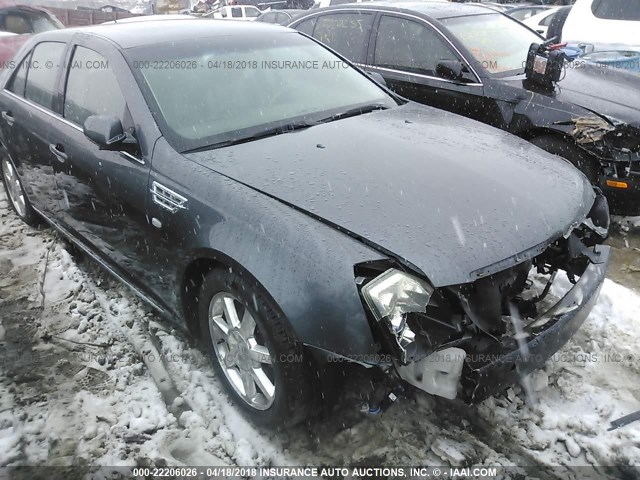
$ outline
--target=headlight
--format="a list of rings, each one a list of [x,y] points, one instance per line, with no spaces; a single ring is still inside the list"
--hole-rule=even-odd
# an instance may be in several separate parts
[[[407,364],[408,360],[415,354],[416,346],[416,336],[407,323],[406,313],[415,312],[425,312],[434,289],[425,281],[403,272],[395,269],[390,269],[371,281],[362,288],[361,292],[369,308],[380,323],[386,326],[391,334],[397,348],[401,364]]]
[[[379,321],[385,318],[396,319],[407,313],[414,312],[425,312],[434,289],[427,282],[395,269],[390,269],[371,281],[362,288],[362,293],[369,307]]]

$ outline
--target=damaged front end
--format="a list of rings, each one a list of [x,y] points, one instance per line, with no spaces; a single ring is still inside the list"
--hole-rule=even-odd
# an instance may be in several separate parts
[[[609,260],[609,248],[600,245],[608,236],[609,216],[607,201],[599,194],[588,217],[565,236],[554,241],[538,255],[491,275],[476,274],[476,280],[467,284],[434,288],[427,281],[401,269],[378,263],[356,266],[361,295],[371,314],[373,327],[384,351],[393,357],[396,372],[405,381],[429,393],[452,399],[458,397],[469,403],[476,403],[507,388],[535,369],[539,368],[570,339],[587,317],[596,301],[607,271]],[[559,275],[566,275],[572,286],[555,304],[550,304],[552,287]]]
[[[626,215],[635,215],[640,213],[640,125],[631,125],[611,118],[595,115],[579,117],[562,124],[572,127],[568,133],[575,141],[577,146],[596,159],[601,167],[601,177],[598,184],[605,192],[615,213]]]

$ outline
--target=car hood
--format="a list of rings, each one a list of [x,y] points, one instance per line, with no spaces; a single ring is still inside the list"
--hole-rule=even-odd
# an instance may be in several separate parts
[[[519,263],[559,237],[585,218],[593,202],[594,194],[586,178],[565,161],[505,132],[445,111],[410,103],[401,107],[371,113],[319,125],[303,130],[225,148],[187,154],[196,162],[318,218],[400,260],[425,275],[436,286],[461,284]]]
[[[609,116],[626,123],[640,128],[640,96],[637,92],[640,88],[640,74],[619,69],[575,61],[566,68],[564,77],[557,85],[551,96],[560,101],[577,105],[599,114]],[[526,84],[521,77],[511,80],[510,84],[516,82],[526,89]],[[540,93],[537,89],[534,93]]]

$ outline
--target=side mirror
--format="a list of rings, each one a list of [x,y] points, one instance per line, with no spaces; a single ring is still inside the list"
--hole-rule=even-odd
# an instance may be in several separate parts
[[[377,83],[385,87],[388,87],[384,78],[380,73],[376,72],[367,72],[368,76]]]
[[[110,147],[123,141],[127,137],[123,130],[122,122],[118,117],[103,115],[92,115],[87,118],[84,123],[84,134],[101,147]]]
[[[462,80],[464,71],[464,65],[460,61],[454,60],[441,60],[436,66],[436,75],[446,79],[455,81]]]

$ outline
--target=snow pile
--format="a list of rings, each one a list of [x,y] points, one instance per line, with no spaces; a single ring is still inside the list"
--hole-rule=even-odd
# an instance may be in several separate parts
[[[524,406],[523,395],[507,395],[507,399],[490,399],[478,408],[479,413],[490,422],[495,423],[500,434],[525,447],[537,461],[550,465],[619,465],[640,466],[640,425],[635,423],[614,431],[608,431],[611,421],[640,409],[640,360],[637,348],[640,335],[640,297],[631,291],[608,280],[604,284],[599,300],[592,313],[576,336],[546,364],[545,370],[531,373],[531,384],[537,393],[538,403],[532,407]],[[569,288],[566,278],[562,287]]]

